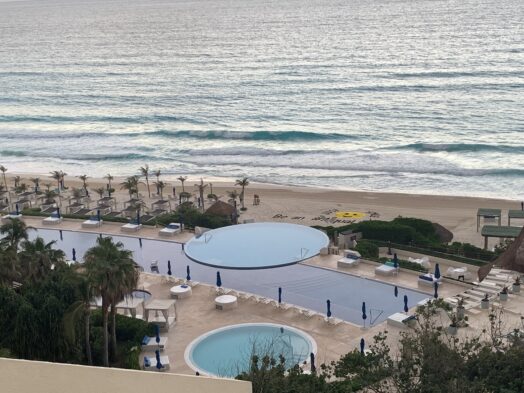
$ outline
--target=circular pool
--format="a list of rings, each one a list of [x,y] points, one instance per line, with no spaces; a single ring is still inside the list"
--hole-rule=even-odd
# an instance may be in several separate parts
[[[194,370],[201,374],[224,377],[234,377],[249,369],[251,360],[254,355],[260,358],[268,355],[278,361],[280,355],[284,356],[286,368],[290,368],[295,365],[309,360],[311,352],[316,354],[316,344],[313,338],[306,333],[292,327],[267,323],[249,323],[229,326],[211,331],[199,337],[189,344],[185,352],[186,363]]]
[[[282,223],[254,223],[229,226],[209,231],[197,237],[192,238],[184,247],[185,252],[188,257],[196,262],[213,267],[235,269],[256,269],[269,268],[290,265],[312,257],[318,254],[321,248],[328,246],[329,240],[326,234],[313,228],[301,225]]]

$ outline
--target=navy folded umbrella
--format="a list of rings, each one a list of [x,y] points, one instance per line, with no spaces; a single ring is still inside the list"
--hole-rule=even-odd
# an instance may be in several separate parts
[[[141,238],[137,239],[139,240],[139,247],[142,248],[142,239]]]
[[[438,283],[436,282],[434,282],[434,298],[437,299],[438,297]]]
[[[434,275],[436,279],[439,279],[441,276],[439,265],[438,262],[435,266],[435,271]]]
[[[331,302],[328,298],[327,303],[327,314],[326,314],[329,319],[332,315],[331,308]]]
[[[404,295],[404,312],[406,312],[407,313],[409,309],[408,306],[408,299],[407,295]]]
[[[278,289],[278,303],[281,304],[282,302],[282,289],[280,286]]]
[[[57,208],[56,213],[57,211],[57,218],[60,218],[60,208]]]
[[[364,354],[365,342],[364,338],[361,338],[360,343],[360,350],[361,354]]]
[[[137,211],[136,221],[137,225],[140,225],[140,213],[141,212]]]
[[[76,262],[76,251],[74,247],[72,250],[72,260]]]
[[[366,311],[366,305],[364,301],[362,304],[362,319],[364,320],[364,324],[367,318]]]
[[[221,276],[219,271],[217,271],[216,280],[216,286],[220,288],[222,285]]]
[[[316,372],[315,360],[315,356],[314,353],[310,353],[311,372]]]
[[[394,296],[397,297],[398,297],[398,288],[396,285],[394,288]]]
[[[157,344],[159,344],[160,340],[160,329],[158,324],[153,325],[155,326],[155,333],[156,337],[155,339]]]
[[[63,241],[63,234],[62,230],[59,230],[60,240]]]
[[[186,267],[186,280],[189,281],[191,280],[190,271],[190,267],[188,264]]]
[[[19,215],[19,205],[17,202],[15,205],[16,213],[16,215]]]
[[[164,367],[161,363],[160,358],[160,354],[159,350],[157,350],[155,351],[156,357],[156,362],[157,360],[156,368],[160,370],[160,369]]]
[[[167,264],[167,273],[170,277],[172,274],[171,267],[171,263],[169,259],[168,261]]]
[[[97,213],[97,221],[101,221],[101,212],[98,208]]]
[[[393,259],[394,267],[397,268],[398,266],[398,258],[396,253],[395,252]]]

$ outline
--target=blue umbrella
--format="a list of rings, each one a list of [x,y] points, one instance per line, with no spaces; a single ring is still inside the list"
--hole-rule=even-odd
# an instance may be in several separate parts
[[[74,247],[72,250],[72,260],[76,262],[76,251]]]
[[[219,289],[222,285],[222,283],[220,273],[221,272],[217,271],[216,280],[216,285]]]
[[[167,273],[170,277],[172,274],[171,267],[171,263],[169,259],[168,261],[167,264]]]
[[[137,225],[140,225],[140,211],[137,211],[136,220]]]
[[[365,342],[364,338],[361,338],[360,343],[360,351],[363,356],[364,354]]]
[[[436,279],[439,279],[441,276],[439,265],[438,262],[435,266],[435,271],[434,275]]]
[[[434,282],[434,298],[437,299],[438,297],[438,283],[436,282]]]
[[[159,344],[160,340],[160,329],[158,324],[153,325],[155,326],[155,333],[156,337],[155,339],[157,344]]]
[[[63,241],[63,234],[62,230],[59,230],[60,240]]]
[[[160,358],[160,354],[159,350],[157,350],[155,351],[156,357],[156,362],[157,360],[156,368],[160,370],[160,369],[164,367],[161,363]]]
[[[17,202],[15,205],[16,213],[16,215],[19,215],[19,205]]]
[[[97,213],[97,221],[101,221],[101,212],[98,208]]]
[[[398,258],[396,253],[395,252],[393,259],[393,263],[395,268],[399,267],[398,266]]]
[[[409,309],[408,306],[408,299],[407,295],[404,295],[404,312],[406,312],[407,313]]]
[[[394,288],[394,296],[397,297],[398,297],[398,288],[396,285]]]
[[[137,239],[139,240],[139,247],[142,248],[142,239],[141,238]]]
[[[57,208],[56,212],[57,210],[57,217],[60,218],[60,208]]]
[[[311,372],[316,372],[315,360],[315,356],[314,353],[310,353]]]
[[[282,302],[282,289],[280,286],[278,289],[278,303],[281,304]]]
[[[190,267],[188,264],[186,267],[186,280],[189,281],[191,280],[190,271]]]
[[[331,302],[328,298],[327,303],[327,314],[326,314],[329,319],[332,315],[331,310]]]
[[[366,318],[367,320],[366,309],[366,305],[364,301],[362,304],[362,318],[364,321],[364,325],[365,323]]]

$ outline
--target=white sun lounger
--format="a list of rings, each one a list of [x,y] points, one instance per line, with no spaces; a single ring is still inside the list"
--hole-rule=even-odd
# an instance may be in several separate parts
[[[398,272],[399,268],[397,266],[397,268],[383,264],[384,265],[378,266],[375,270],[375,274],[377,274],[389,276],[398,274]]]
[[[181,225],[177,223],[170,223],[164,228],[159,231],[159,235],[162,236],[173,236],[181,231]]]
[[[157,371],[161,372],[168,371],[170,368],[169,356],[160,356],[160,362],[163,367],[159,369],[156,367],[157,363],[155,354],[154,356],[146,356],[144,357],[143,368],[145,371]]]
[[[415,320],[417,316],[411,315],[407,315],[403,313],[397,313],[390,315],[387,319],[387,324],[393,326],[397,327],[402,328],[408,327],[410,322]]]
[[[62,221],[62,217],[60,216],[52,215],[54,216],[50,216],[43,219],[42,222],[45,225],[53,225],[60,224]]]
[[[160,339],[159,343],[156,342],[156,337],[145,336],[143,340],[141,346],[142,350],[153,350],[153,351],[158,349],[162,351],[166,347],[168,338],[166,337],[161,336]]]
[[[11,213],[6,215],[5,215],[1,217],[1,221],[5,223],[12,219],[20,219],[22,218],[22,214]]]
[[[96,228],[100,227],[103,223],[103,220],[98,220],[95,218],[96,219],[91,219],[87,220],[82,223],[82,228]]]
[[[135,232],[139,231],[142,227],[142,224],[137,224],[127,223],[121,227],[121,231],[124,232]]]
[[[339,268],[343,268],[348,267],[357,266],[360,262],[361,255],[357,252],[352,250],[344,250],[344,257],[340,259],[337,261],[337,265]]]

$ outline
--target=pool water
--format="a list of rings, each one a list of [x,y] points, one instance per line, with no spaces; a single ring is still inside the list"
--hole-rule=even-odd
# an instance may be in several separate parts
[[[260,359],[265,356],[269,356],[278,361],[280,355],[284,356],[286,369],[309,360],[311,353],[316,353],[316,343],[309,335],[297,329],[282,325],[262,324],[247,324],[233,325],[212,331],[201,336],[188,345],[185,355],[187,363],[196,371],[202,374],[225,377],[235,377],[244,371],[249,370],[252,357],[256,354]]]
[[[185,252],[187,256],[196,262],[215,267],[234,269],[255,269],[270,268],[294,264],[317,255],[321,248],[328,246],[329,240],[326,234],[313,228],[302,225],[283,223],[252,223],[225,227],[206,232],[200,236],[196,236],[185,245]]]

